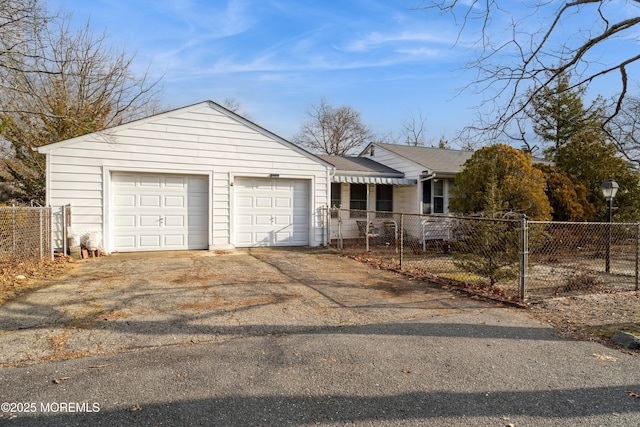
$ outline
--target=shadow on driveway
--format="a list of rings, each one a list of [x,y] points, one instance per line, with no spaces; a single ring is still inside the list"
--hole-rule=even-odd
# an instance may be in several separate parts
[[[639,425],[640,359],[590,342],[567,341],[555,337],[553,330],[523,315],[518,309],[456,296],[433,285],[345,259],[325,250],[305,249],[290,250],[254,249],[228,253],[192,252],[157,254],[120,254],[83,263],[79,275],[0,306],[0,388],[5,402],[34,402],[37,412],[0,412],[0,421],[10,420],[12,425],[336,425]],[[67,402],[85,405],[78,412],[43,410],[41,404]]]

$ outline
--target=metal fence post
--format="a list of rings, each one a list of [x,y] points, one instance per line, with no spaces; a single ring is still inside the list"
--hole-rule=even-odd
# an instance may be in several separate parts
[[[522,215],[520,227],[520,262],[519,285],[519,298],[522,303],[526,300],[526,285],[528,265],[528,225],[527,220],[525,215]]]
[[[369,244],[370,224],[370,216],[368,210],[366,213],[366,225],[365,229],[366,247],[366,252],[368,253],[370,249]]]
[[[341,207],[340,207],[338,211],[338,249],[342,251],[343,249],[343,236],[342,219],[343,211]]]
[[[403,255],[404,249],[403,251],[404,245],[403,239],[404,231],[404,213],[400,213],[400,229],[399,234],[400,232],[399,241],[400,250],[399,263],[399,267],[401,271],[403,267]]]
[[[638,289],[638,274],[640,271],[640,222],[637,222],[636,225],[636,292]]]
[[[53,234],[52,236],[53,230],[53,212],[51,206],[46,208],[47,215],[45,224],[46,224],[47,245],[49,252],[50,260],[54,260]]]
[[[12,211],[11,209],[12,215],[12,253],[15,257],[16,253],[16,232],[17,234],[16,227],[16,206],[12,204]]]
[[[67,233],[67,216],[66,218],[67,211],[66,206],[62,206],[61,208],[62,222],[62,239],[63,253],[66,257],[67,253],[68,238]]]
[[[39,208],[39,228],[40,258],[42,259],[44,256],[44,240],[43,219],[43,210]]]
[[[324,247],[328,246],[327,243],[327,238],[326,240],[328,225],[328,219],[329,211],[328,206],[322,206],[321,209],[321,213],[322,235],[322,246]]]

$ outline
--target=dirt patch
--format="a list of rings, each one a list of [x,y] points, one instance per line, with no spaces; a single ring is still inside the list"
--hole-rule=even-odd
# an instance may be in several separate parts
[[[77,264],[73,258],[62,256],[57,256],[52,260],[42,260],[38,259],[26,260],[20,260],[11,258],[2,260],[0,271],[0,304],[13,299],[25,293],[48,286],[53,280],[58,280],[66,275],[73,273],[77,267]]]
[[[552,298],[533,305],[528,312],[537,319],[549,324],[558,329],[563,336],[569,338],[600,341],[609,344],[612,336],[618,331],[629,332],[640,336],[640,292],[632,291],[630,292],[608,293]]]
[[[536,319],[557,329],[560,336],[570,339],[597,341],[606,345],[615,346],[610,338],[617,332],[627,332],[640,336],[640,291],[612,292],[610,288],[604,288],[584,279],[583,275],[578,274],[572,278],[571,289],[562,289],[566,292],[579,290],[592,293],[584,295],[555,297],[531,303],[518,303],[517,299],[508,297],[501,288],[469,284],[457,281],[449,283],[441,283],[441,286],[453,292],[465,294],[473,298],[482,298],[508,303],[525,308],[526,312]],[[352,258],[376,268],[396,271],[394,263],[386,263],[377,258],[360,255]],[[415,286],[404,286],[379,284],[373,287],[379,290],[398,295],[415,291]],[[412,277],[429,277],[425,271],[415,272],[409,270],[401,272]]]

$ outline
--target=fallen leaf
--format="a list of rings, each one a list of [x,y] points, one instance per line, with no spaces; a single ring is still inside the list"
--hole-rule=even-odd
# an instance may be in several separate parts
[[[630,397],[637,398],[639,398],[640,400],[640,394],[637,393],[629,390],[628,389],[627,393]]]
[[[59,384],[66,380],[67,380],[71,377],[59,377],[61,378],[56,378],[51,381],[55,384]]]
[[[140,405],[135,405],[131,410],[131,412],[139,411],[143,409],[142,408]]]
[[[600,360],[612,361],[616,361],[617,359],[614,357],[608,355],[600,354],[593,354],[592,356]]]

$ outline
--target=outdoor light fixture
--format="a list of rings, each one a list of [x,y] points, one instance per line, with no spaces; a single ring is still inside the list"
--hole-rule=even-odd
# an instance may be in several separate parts
[[[600,187],[603,195],[608,203],[607,207],[608,211],[608,220],[609,224],[608,229],[608,236],[606,252],[605,265],[605,269],[606,273],[610,273],[610,262],[611,242],[612,238],[611,234],[612,210],[612,200],[616,195],[619,188],[618,183],[610,179],[602,184]]]
[[[612,180],[605,181],[600,187],[603,195],[608,202],[612,202],[611,201],[616,195],[619,188],[619,186],[617,182]]]

